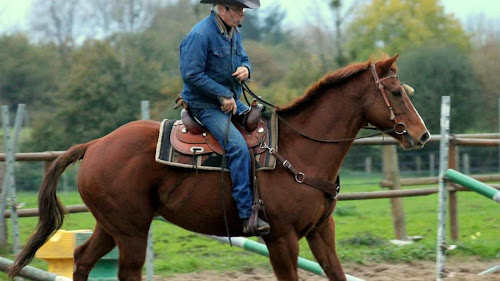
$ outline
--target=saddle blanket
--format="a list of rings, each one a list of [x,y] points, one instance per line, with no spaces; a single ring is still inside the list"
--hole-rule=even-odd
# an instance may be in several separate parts
[[[157,145],[155,158],[156,162],[171,166],[186,168],[205,170],[220,171],[222,167],[225,171],[229,171],[227,165],[227,159],[223,168],[222,165],[222,158],[220,146],[212,135],[208,132],[200,135],[191,135],[180,120],[170,120],[166,119],[162,121]],[[272,115],[270,119],[262,119],[259,124],[258,132],[264,135],[257,142],[254,135],[259,133],[248,134],[243,133],[244,137],[251,146],[254,153],[255,159],[256,170],[270,170],[274,169],[276,165],[276,161],[275,157],[271,155],[267,149],[260,148],[260,140],[264,141],[270,148],[277,149],[278,131],[278,125],[276,116]]]

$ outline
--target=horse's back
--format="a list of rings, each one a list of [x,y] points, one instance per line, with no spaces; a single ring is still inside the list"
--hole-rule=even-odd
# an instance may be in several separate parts
[[[103,137],[88,149],[83,162],[92,162],[92,165],[96,165],[100,163],[108,167],[109,164],[116,163],[114,164],[122,163],[122,164],[133,156],[154,153],[157,139],[159,133],[160,123],[155,121],[145,120],[129,122]]]

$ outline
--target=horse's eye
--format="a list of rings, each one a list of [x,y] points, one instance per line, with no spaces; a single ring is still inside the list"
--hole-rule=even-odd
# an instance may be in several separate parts
[[[402,94],[401,90],[397,90],[391,93],[393,94],[393,95],[397,97],[401,96]]]

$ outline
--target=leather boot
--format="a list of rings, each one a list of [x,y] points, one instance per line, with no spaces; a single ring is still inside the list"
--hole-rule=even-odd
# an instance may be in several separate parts
[[[260,233],[264,233],[269,231],[270,229],[270,225],[265,221],[260,218],[258,218],[257,223],[257,231]],[[251,234],[249,229],[248,226],[249,222],[249,218],[243,222],[243,232],[247,234]]]

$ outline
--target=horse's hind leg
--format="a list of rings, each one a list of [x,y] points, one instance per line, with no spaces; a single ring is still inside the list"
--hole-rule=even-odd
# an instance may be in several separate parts
[[[336,252],[335,243],[335,226],[333,217],[330,217],[310,233],[306,237],[311,250],[319,264],[320,264],[330,281],[345,281],[346,278]]]
[[[145,232],[145,235],[135,236],[125,236],[125,235],[116,238],[118,246],[120,251],[119,266],[119,272],[118,276],[120,281],[140,281],[142,277],[142,268],[144,264],[146,256],[147,238],[147,232]]]
[[[298,281],[297,266],[299,247],[298,241],[297,237],[294,232],[290,232],[290,233],[284,236],[275,239],[264,237],[266,243],[269,250],[269,257],[275,274],[278,280],[283,281]]]
[[[91,270],[99,259],[106,254],[112,250],[116,245],[112,237],[97,223],[94,231],[90,238],[83,244],[75,249],[74,256],[75,268],[74,266],[73,281],[86,281]]]

